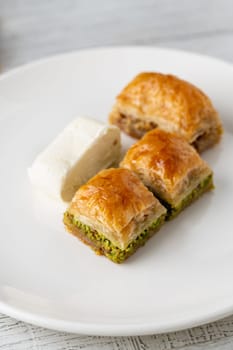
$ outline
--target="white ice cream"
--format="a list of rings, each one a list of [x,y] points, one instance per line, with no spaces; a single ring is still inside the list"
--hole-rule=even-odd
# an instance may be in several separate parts
[[[29,177],[32,184],[50,196],[67,202],[71,200],[77,189],[89,179],[102,169],[107,168],[115,164],[119,161],[121,149],[120,131],[117,127],[86,118],[77,118],[66,127],[46,149],[37,156],[32,165],[28,170]]]

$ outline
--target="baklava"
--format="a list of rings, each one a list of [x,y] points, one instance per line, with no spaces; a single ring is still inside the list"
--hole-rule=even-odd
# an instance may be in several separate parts
[[[82,241],[91,247],[98,255],[104,255],[116,263],[121,263],[132,254],[141,246],[158,230],[165,220],[166,210],[134,173],[126,169],[112,169],[103,170],[91,179],[77,191],[68,209],[64,215],[64,223],[68,231],[75,235]]]
[[[150,72],[137,75],[121,92],[118,96],[109,118],[110,123],[117,125],[123,131],[133,137],[140,138],[147,132],[157,127],[182,136],[200,152],[210,147],[219,142],[222,132],[222,127],[220,119],[217,112],[212,104],[210,99],[198,88],[186,81],[180,79],[175,76],[158,73],[148,73]]]
[[[206,163],[192,146],[187,143],[184,138],[157,128],[145,134],[143,138],[134,144],[127,152],[120,165],[122,167],[130,170],[136,173],[145,185],[159,198],[161,202],[168,210],[167,218],[170,219],[174,217],[185,207],[197,198],[203,193],[213,188],[213,175],[212,171]]]

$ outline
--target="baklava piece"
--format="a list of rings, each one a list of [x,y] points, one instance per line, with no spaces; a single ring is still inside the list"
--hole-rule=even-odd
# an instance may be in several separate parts
[[[82,241],[88,245],[99,255],[104,255],[116,263],[121,263],[135,252],[140,247],[158,230],[165,220],[166,210],[134,173],[126,169],[112,169],[103,170],[91,179],[77,191],[68,209],[64,215],[64,223],[68,231],[75,235]]]
[[[203,92],[193,85],[172,75],[168,75],[159,73],[141,73],[134,78],[122,91],[117,98],[116,102],[109,117],[110,123],[114,124],[121,128],[124,132],[135,138],[140,138],[147,132],[157,127],[167,131],[172,132],[182,136],[200,152],[210,147],[219,142],[222,132],[222,126],[217,112],[213,106],[210,100]]]
[[[159,198],[161,202],[168,210],[167,218],[170,219],[176,216],[181,210],[192,202],[203,193],[213,188],[213,174],[210,168],[201,158],[195,149],[185,141],[183,137],[158,129],[154,129],[146,134],[143,138],[134,144],[127,152],[120,166],[135,172],[146,186]]]

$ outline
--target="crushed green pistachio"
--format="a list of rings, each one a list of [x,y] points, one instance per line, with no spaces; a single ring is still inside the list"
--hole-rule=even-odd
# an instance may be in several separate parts
[[[170,220],[174,218],[186,207],[192,202],[200,196],[206,191],[210,189],[214,188],[213,181],[213,175],[211,174],[206,178],[188,195],[176,206],[174,207],[166,201],[159,199],[162,204],[167,208],[167,215],[166,220]]]
[[[86,237],[90,241],[93,243],[93,249],[99,254],[107,256],[111,260],[116,263],[121,263],[134,253],[139,247],[143,246],[150,237],[158,230],[165,220],[165,214],[160,217],[132,241],[128,245],[124,250],[121,249],[115,245],[102,234],[102,233],[92,229],[78,220],[72,215],[67,211],[64,215],[64,222],[71,232],[74,227],[78,228]]]

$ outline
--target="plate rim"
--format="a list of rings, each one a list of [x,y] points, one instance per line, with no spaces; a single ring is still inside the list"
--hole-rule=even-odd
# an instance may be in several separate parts
[[[43,64],[49,61],[53,60],[62,59],[68,56],[73,56],[81,54],[91,53],[95,51],[102,51],[135,50],[148,50],[163,51],[169,53],[173,52],[174,53],[181,54],[198,58],[211,60],[213,62],[226,65],[228,68],[233,69],[233,62],[227,61],[223,59],[213,56],[206,54],[199,53],[181,49],[176,49],[171,47],[167,47],[148,45],[108,45],[110,46],[105,46],[91,47],[63,52],[44,56],[38,59],[32,60],[28,62],[18,65],[0,74],[0,82],[5,79],[18,72],[23,70],[27,70],[33,68],[38,65]]]
[[[101,322],[100,324],[87,322],[77,322],[58,319],[34,314],[34,313],[25,311],[7,304],[0,301],[0,312],[10,317],[36,326],[58,331],[91,336],[138,336],[163,334],[173,332],[182,331],[196,327],[202,326],[209,323],[214,322],[229,316],[233,314],[233,299],[230,308],[227,304],[220,307],[211,314],[207,315],[204,314],[198,318],[189,318],[188,322],[184,319],[178,322],[174,321],[167,326],[164,325],[160,326],[154,322],[135,324],[128,324],[128,325],[117,323],[113,325]]]

